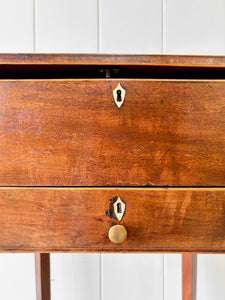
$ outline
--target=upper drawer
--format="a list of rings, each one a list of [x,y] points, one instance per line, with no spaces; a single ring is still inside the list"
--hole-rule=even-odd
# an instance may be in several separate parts
[[[42,80],[0,80],[0,185],[5,186],[157,186],[225,186],[225,80],[120,79],[44,79]],[[114,103],[113,92],[119,82],[126,91],[125,101],[119,110]]]

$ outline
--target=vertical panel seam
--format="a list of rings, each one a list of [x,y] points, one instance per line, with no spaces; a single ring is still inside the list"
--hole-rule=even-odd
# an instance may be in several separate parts
[[[33,52],[36,53],[36,0],[33,0]]]
[[[162,0],[162,53],[165,54],[166,52],[166,0]]]
[[[167,254],[163,254],[163,300],[166,300],[166,262],[165,264],[166,260],[166,256],[165,255]]]
[[[98,53],[101,53],[101,0],[97,0],[97,49]]]
[[[100,300],[103,300],[103,266],[102,255],[100,252],[99,257],[99,288]]]

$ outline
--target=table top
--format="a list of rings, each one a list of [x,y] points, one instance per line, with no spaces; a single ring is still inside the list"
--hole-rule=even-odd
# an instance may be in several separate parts
[[[58,54],[23,54],[15,53],[17,54],[10,53],[12,54],[0,54],[0,65],[12,65],[16,64],[21,65],[47,65],[51,64],[58,65],[64,64],[75,65],[130,65],[162,66],[205,67],[225,67],[225,56],[211,56],[189,55],[138,55],[130,54],[126,55],[122,54]]]

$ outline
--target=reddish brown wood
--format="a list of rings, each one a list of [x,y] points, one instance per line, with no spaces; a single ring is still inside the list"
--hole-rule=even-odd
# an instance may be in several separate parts
[[[0,188],[0,209],[1,213],[0,224],[0,250],[6,252],[15,251],[30,252],[49,252],[62,251],[80,252],[84,251],[91,252],[210,252],[225,252],[225,228],[224,223],[225,189],[186,189],[180,188],[176,189],[107,188]],[[127,203],[126,215],[120,223],[127,229],[128,237],[122,244],[112,244],[108,238],[108,231],[112,225],[119,222],[105,215],[109,207],[110,201],[114,196],[118,196]]]
[[[51,294],[50,289],[51,291],[50,284],[50,254],[46,253],[36,253],[35,256],[35,260],[36,280],[36,290],[37,300],[50,300],[51,298]]]
[[[183,254],[182,257],[182,296],[183,294],[182,300],[196,300],[196,292],[197,272],[197,255],[195,254]]]
[[[224,166],[225,162],[225,81],[151,80],[120,80],[127,93],[123,106],[119,110],[115,105],[112,92],[117,85],[119,80],[23,80],[13,81],[0,81],[0,135],[1,139],[0,156],[0,185],[5,186],[162,186],[225,186]]]
[[[134,55],[96,54],[0,54],[0,64],[10,65],[13,64],[19,65],[24,64],[71,64],[75,64],[79,65],[83,64],[102,65],[158,65],[177,66],[175,65],[184,66],[220,66],[225,67],[225,56],[212,56],[184,55]]]
[[[197,187],[225,186],[224,166],[225,162],[225,78],[224,74],[225,56],[132,55],[0,54],[0,186],[52,186],[58,188],[0,188],[0,251],[52,252],[57,251],[95,251],[184,252],[224,252],[225,247],[224,204],[225,189],[197,189]],[[109,228],[116,222],[105,215],[110,200],[116,195],[122,196],[129,206],[122,223],[128,230],[128,238],[122,245],[111,244],[107,237]],[[126,90],[125,104],[119,109],[115,106],[112,93],[119,81]],[[176,186],[180,189],[142,189],[143,186]],[[99,189],[89,188],[63,189],[59,186],[99,186]],[[118,187],[105,189],[106,185]],[[119,188],[139,186],[133,189]],[[186,190],[182,186],[193,187]]]

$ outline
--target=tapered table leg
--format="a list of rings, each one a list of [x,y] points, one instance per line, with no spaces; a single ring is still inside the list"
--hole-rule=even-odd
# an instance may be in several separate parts
[[[36,290],[37,300],[49,300],[51,299],[50,286],[50,254],[46,253],[36,253],[35,256],[35,260],[36,280]]]
[[[197,273],[197,254],[183,254],[182,257],[182,292],[183,296],[182,299],[185,300],[196,300],[196,293]]]

